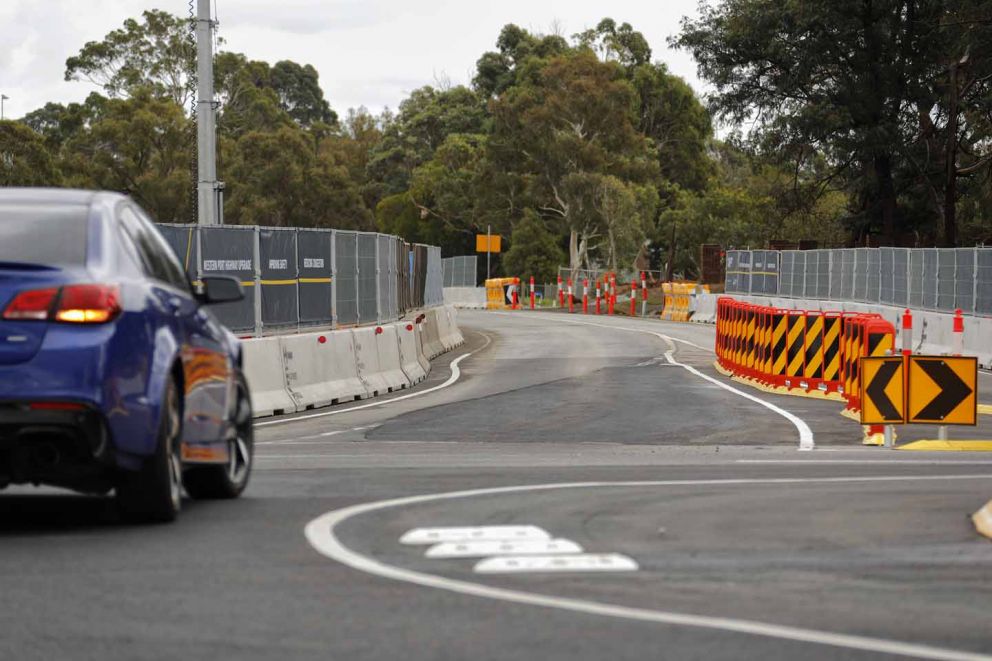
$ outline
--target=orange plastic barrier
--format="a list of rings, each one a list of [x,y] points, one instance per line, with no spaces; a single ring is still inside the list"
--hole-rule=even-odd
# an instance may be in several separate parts
[[[866,356],[881,356],[894,351],[895,328],[878,314],[870,314],[792,310],[755,305],[724,296],[718,299],[715,349],[719,366],[733,374],[775,389],[811,391],[842,396],[851,410],[860,410],[859,391],[860,358]]]

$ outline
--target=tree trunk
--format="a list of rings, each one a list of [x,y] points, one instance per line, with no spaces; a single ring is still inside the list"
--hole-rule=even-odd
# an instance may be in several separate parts
[[[944,231],[944,246],[949,247],[956,247],[956,200],[957,158],[958,140],[957,136],[959,107],[958,67],[956,62],[950,65],[949,70],[950,85],[949,83],[948,115],[945,154],[945,177],[943,211]]]
[[[579,241],[578,232],[573,229],[570,231],[569,248],[569,261],[570,277],[574,284],[579,270],[581,266],[581,257],[579,249]]]
[[[889,245],[895,245],[895,219],[897,203],[892,171],[891,156],[887,153],[875,155],[874,162],[874,167],[879,190],[879,201],[883,230],[883,242]]]

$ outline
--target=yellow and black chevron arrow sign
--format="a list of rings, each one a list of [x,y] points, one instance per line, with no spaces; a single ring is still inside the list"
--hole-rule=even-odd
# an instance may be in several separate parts
[[[953,425],[977,425],[977,359],[973,357],[923,356],[912,355],[909,360],[908,418],[910,423]]]
[[[861,357],[860,371],[861,377],[861,423],[865,425],[892,424],[906,423],[905,363],[903,356]]]

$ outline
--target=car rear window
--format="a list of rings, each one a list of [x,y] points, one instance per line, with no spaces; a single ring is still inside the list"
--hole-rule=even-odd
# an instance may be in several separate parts
[[[55,266],[80,266],[85,265],[89,208],[85,205],[47,204],[0,204],[0,262],[28,263]]]

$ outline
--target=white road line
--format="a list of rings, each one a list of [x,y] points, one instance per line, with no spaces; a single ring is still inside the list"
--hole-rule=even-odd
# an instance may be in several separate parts
[[[488,347],[492,340],[487,334],[481,333],[486,339],[486,343],[481,347],[461,355],[450,363],[451,376],[444,382],[436,386],[417,392],[367,404],[289,418],[255,423],[256,428],[297,422],[317,418],[335,415],[382,406],[409,399],[426,395],[439,390],[449,387],[459,380],[461,373],[459,363],[466,358]]]
[[[936,460],[920,460],[908,459],[904,460],[894,459],[867,459],[863,460],[817,459],[788,460],[762,459],[739,459],[734,463],[745,464],[807,464],[811,465],[822,464],[859,464],[910,465],[992,465],[992,461],[984,460],[967,461],[949,460],[944,461]]]
[[[990,656],[943,648],[864,636],[842,634],[733,618],[714,617],[623,606],[497,587],[429,574],[386,564],[348,548],[336,537],[335,528],[346,520],[369,512],[430,502],[532,491],[546,491],[559,489],[685,486],[740,486],[744,485],[850,483],[941,480],[992,480],[992,474],[978,475],[793,478],[570,483],[512,486],[413,496],[355,505],[326,513],[306,524],[305,534],[309,542],[319,553],[357,570],[398,581],[491,599],[610,617],[768,637],[822,645],[919,658],[955,661],[989,661]]]
[[[435,559],[462,558],[498,556],[533,555],[547,556],[553,554],[579,554],[584,553],[582,547],[573,541],[562,538],[556,538],[547,540],[512,541],[508,540],[500,541],[494,540],[454,542],[443,542],[429,547],[425,552],[425,557]]]
[[[486,558],[476,563],[473,569],[474,573],[491,574],[516,573],[598,572],[637,571],[638,565],[631,557],[615,553],[602,553],[600,554],[580,554],[560,556],[549,555],[537,556],[503,556]]]
[[[738,389],[703,373],[694,367],[677,361],[673,358],[674,342],[678,342],[708,351],[698,345],[651,330],[597,323],[568,319],[559,319],[564,323],[592,326],[653,335],[667,342],[673,348],[664,355],[670,364],[681,367],[701,378],[714,384],[723,389],[743,397],[760,405],[789,420],[797,429],[799,436],[799,450],[807,451],[815,449],[813,433],[807,423],[794,414],[767,401]]]
[[[463,526],[419,528],[412,529],[403,534],[399,540],[402,545],[427,545],[442,542],[491,541],[508,541],[512,540],[525,541],[549,540],[551,537],[549,533],[540,527],[532,525],[493,525],[489,526]]]

